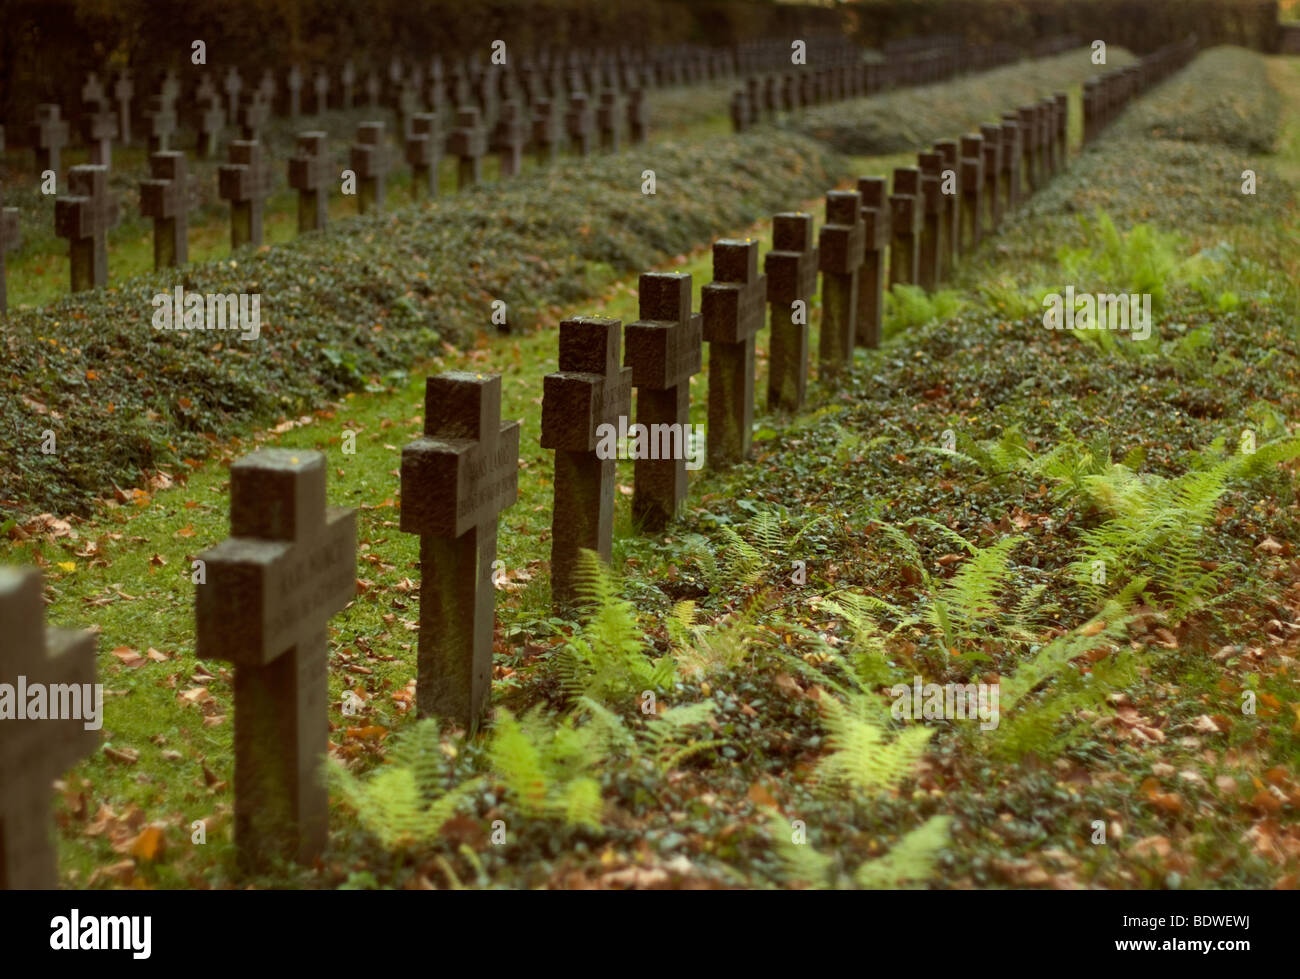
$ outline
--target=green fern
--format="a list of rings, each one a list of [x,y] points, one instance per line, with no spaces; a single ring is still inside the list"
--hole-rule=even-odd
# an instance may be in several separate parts
[[[518,720],[505,708],[497,708],[489,752],[491,767],[504,785],[508,796],[526,818],[562,819],[566,824],[599,827],[603,806],[599,784],[592,774],[603,762],[601,733],[586,727],[578,727],[571,716],[563,719],[558,724],[539,707]]]
[[[360,823],[389,850],[405,850],[435,841],[444,825],[464,803],[480,789],[483,779],[475,777],[454,785],[450,784],[447,754],[443,753],[438,720],[430,718],[420,721],[395,739],[384,766],[364,779],[357,777],[336,760],[330,759],[326,765],[326,778],[332,795],[355,812]]]
[[[665,690],[672,683],[677,665],[670,654],[652,659],[648,654],[650,646],[639,624],[634,606],[619,595],[615,579],[594,552],[584,550],[580,555],[576,577],[578,593],[584,602],[584,615],[580,630],[556,655],[556,667],[563,688],[570,698],[589,697],[611,704],[631,705],[645,690]]]
[[[813,778],[826,792],[838,792],[846,789],[868,793],[877,793],[894,788],[913,771],[933,733],[932,729],[921,726],[906,727],[891,740],[889,711],[875,695],[867,693],[852,693],[843,701],[830,694],[823,695],[819,701],[823,723],[828,733],[827,744],[831,750],[818,764]]]
[[[808,843],[794,843],[790,824],[774,811],[770,816],[768,827],[781,868],[779,872],[783,882],[813,889],[856,886],[865,889],[892,889],[921,887],[932,875],[939,856],[950,844],[951,816],[935,816],[902,837],[887,854],[863,863],[851,875],[847,874],[840,857],[820,852]]]

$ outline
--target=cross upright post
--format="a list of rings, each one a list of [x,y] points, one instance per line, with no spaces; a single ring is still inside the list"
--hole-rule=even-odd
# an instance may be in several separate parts
[[[333,162],[328,152],[326,132],[310,131],[299,134],[297,138],[297,152],[289,159],[288,178],[290,187],[298,191],[298,224],[300,233],[325,229],[328,216],[328,186],[333,177]]]
[[[150,154],[151,179],[140,182],[140,206],[142,215],[154,219],[154,260],[156,269],[181,266],[188,261],[187,240],[187,215],[189,207],[189,187],[187,179],[185,155],[177,150]]]
[[[765,256],[764,270],[767,282],[766,298],[770,309],[771,331],[767,401],[768,408],[797,411],[805,402],[809,364],[809,312],[816,286],[819,263],[819,251],[813,229],[813,215],[804,213],[779,213],[773,217],[773,247]]]

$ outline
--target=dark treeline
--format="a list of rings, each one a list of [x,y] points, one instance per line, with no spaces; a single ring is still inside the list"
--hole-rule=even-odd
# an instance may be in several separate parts
[[[878,0],[828,5],[781,4],[770,0],[281,0],[0,0],[0,118],[14,143],[22,137],[37,102],[52,101],[74,107],[87,72],[130,67],[146,92],[166,69],[187,67],[193,40],[206,42],[208,70],[216,72],[234,63],[249,78],[269,66],[281,71],[290,64],[340,66],[347,60],[381,70],[393,55],[426,61],[434,51],[453,59],[478,50],[485,59],[492,41],[503,38],[516,53],[547,48],[591,48],[682,43],[729,45],[753,39],[844,32],[873,47],[921,34],[958,35],[977,43],[1007,42],[1028,48],[1036,38],[1075,33],[1085,40],[1101,38],[1140,53],[1194,30],[1204,44],[1229,42],[1272,51],[1278,41],[1276,0]]]

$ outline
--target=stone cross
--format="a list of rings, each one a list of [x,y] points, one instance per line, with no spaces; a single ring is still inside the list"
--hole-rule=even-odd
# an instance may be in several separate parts
[[[481,122],[478,106],[463,106],[457,110],[457,126],[450,134],[448,142],[448,153],[458,158],[458,185],[461,190],[476,183],[481,179],[481,159],[487,149],[487,134]]]
[[[324,69],[318,69],[313,79],[314,107],[316,116],[322,115],[328,111],[328,96],[330,85],[329,77]]]
[[[809,367],[809,314],[816,289],[819,264],[819,252],[814,235],[813,215],[804,213],[777,213],[773,219],[773,248],[765,255],[766,297],[770,310],[771,331],[767,401],[768,408],[796,411],[804,405]],[[796,315],[795,302],[803,302],[802,315]]]
[[[644,144],[648,140],[649,118],[649,105],[643,89],[639,87],[634,87],[628,92],[627,101],[627,117],[629,137],[629,142],[634,145]]]
[[[532,103],[533,119],[532,139],[537,148],[539,163],[550,163],[555,159],[564,140],[564,119],[558,111],[554,100],[550,98],[538,98]]]
[[[423,195],[432,198],[438,196],[439,182],[439,168],[442,156],[444,139],[442,135],[439,115],[432,113],[417,113],[412,116],[410,133],[406,136],[405,151],[406,160],[412,168],[413,175],[411,185],[413,198],[419,199]]]
[[[288,177],[290,187],[298,191],[298,221],[299,233],[326,228],[328,213],[328,185],[335,179],[334,164],[327,147],[327,134],[320,131],[310,131],[298,134],[296,153],[289,159]]]
[[[499,514],[517,500],[520,421],[501,421],[501,376],[449,371],[426,381],[424,436],[403,447],[401,470],[401,532],[420,534],[420,609],[416,702],[420,717],[438,716],[473,730],[490,699],[495,605],[493,576]]]
[[[373,110],[379,108],[379,98],[381,90],[381,86],[380,79],[372,69],[368,74],[365,85],[368,104],[368,108]]]
[[[55,233],[70,240],[71,288],[73,292],[84,291],[107,284],[107,229],[117,223],[118,207],[116,199],[110,195],[107,186],[108,169],[102,166],[85,165],[70,167],[68,174],[69,196],[58,197],[55,202]]]
[[[140,207],[142,216],[152,218],[154,225],[154,255],[155,269],[180,266],[187,263],[187,215],[189,207],[189,190],[184,152],[171,151],[150,154],[150,170],[152,179],[140,181]]]
[[[1056,134],[1056,121],[1057,103],[1053,97],[1047,97],[1039,102],[1040,140],[1047,178],[1055,176],[1059,169]]]
[[[581,317],[562,321],[559,338],[559,371],[544,377],[541,434],[541,447],[556,450],[550,572],[553,604],[558,607],[569,605],[578,597],[575,578],[580,549],[591,549],[607,562],[611,558],[616,459],[599,457],[596,451],[602,425],[611,425],[617,431],[619,418],[629,415],[633,369],[621,366],[621,323],[617,320]]]
[[[86,727],[95,711],[102,711],[102,693],[96,689],[95,636],[90,632],[45,628],[41,573],[38,569],[0,566],[0,681],[22,697],[23,717],[0,719],[0,879],[0,890],[55,889],[58,885],[56,850],[50,837],[52,782],[98,747],[99,733]],[[31,688],[47,691],[44,717],[27,717]]]
[[[866,229],[861,217],[862,197],[855,191],[831,191],[826,194],[826,221],[819,234],[819,266],[822,273],[822,317],[819,348],[819,370],[823,377],[835,374],[851,365],[856,334],[855,318],[858,305],[859,275],[865,252]]]
[[[324,847],[327,836],[327,793],[319,771],[328,746],[328,618],[349,604],[356,593],[356,511],[326,505],[326,457],[318,451],[273,448],[256,451],[230,465],[231,537],[198,555],[206,567],[206,582],[196,587],[196,657],[234,662],[235,840],[244,864],[263,866],[275,856],[309,863]]]
[[[503,178],[517,175],[520,171],[522,162],[522,151],[528,140],[528,129],[520,103],[514,99],[508,99],[501,103],[499,119],[493,131],[489,148],[498,153],[500,161],[500,174]]]
[[[856,185],[862,201],[861,217],[864,225],[864,258],[859,274],[855,345],[873,349],[878,348],[882,339],[886,258],[890,235],[890,209],[887,192],[887,180],[882,177],[860,177]]]
[[[597,111],[597,125],[600,136],[600,145],[611,152],[619,152],[621,133],[625,109],[621,95],[612,89],[606,89],[601,94],[600,101]]]
[[[634,456],[633,516],[645,529],[659,531],[670,522],[687,495],[686,459],[690,434],[690,378],[702,370],[702,314],[691,312],[691,275],[683,273],[644,273],[639,278],[639,320],[625,326],[625,365],[632,369],[632,385],[637,389],[636,424],[644,427],[644,439],[651,452]]]
[[[734,132],[739,133],[744,131],[749,127],[750,117],[750,109],[748,95],[743,89],[738,89],[733,92],[729,105],[729,109]]]
[[[148,128],[148,149],[151,154],[167,150],[170,137],[175,130],[177,124],[174,104],[163,95],[155,95],[148,98],[144,115]]]
[[[386,193],[385,189],[386,177],[391,167],[390,152],[385,140],[384,122],[370,121],[359,123],[357,133],[357,142],[350,147],[351,167],[358,178],[357,199],[360,213],[383,213]]]
[[[1055,105],[1055,130],[1054,137],[1056,144],[1058,170],[1064,170],[1068,164],[1069,153],[1068,136],[1069,101],[1067,93],[1056,93],[1054,97]]]
[[[244,245],[260,247],[263,241],[263,214],[264,200],[269,190],[270,177],[260,143],[255,140],[233,140],[228,147],[229,163],[219,166],[219,197],[231,201],[231,242],[233,251]]]
[[[96,74],[91,73],[81,91],[83,136],[90,148],[89,159],[92,164],[111,167],[111,144],[118,134],[118,117]]]
[[[980,128],[983,141],[983,156],[984,196],[987,202],[985,213],[986,226],[992,231],[1001,223],[1002,207],[999,197],[999,188],[1002,159],[1002,129],[1000,125],[984,124]]]
[[[351,111],[354,106],[354,91],[356,79],[356,71],[353,62],[349,59],[344,65],[341,72],[341,106],[344,111]]]
[[[1029,194],[1038,190],[1042,182],[1039,166],[1040,162],[1038,139],[1039,133],[1035,121],[1036,110],[1034,106],[1020,106],[1016,112],[1020,128],[1022,157],[1021,167]]]
[[[890,272],[889,281],[891,289],[897,283],[915,284],[918,272],[920,236],[924,220],[924,202],[920,195],[920,174],[917,168],[900,167],[895,169],[893,191],[890,197],[891,217]]]
[[[959,255],[958,242],[960,227],[961,169],[960,164],[960,143],[954,139],[937,140],[932,149],[941,156],[941,182],[943,238],[947,251],[940,264],[952,273],[956,267]],[[953,193],[949,194],[943,193],[942,171],[953,171]]]
[[[961,137],[961,227],[959,244],[962,251],[972,250],[978,246],[982,238],[983,186],[984,182],[982,137],[975,134],[966,134]]]
[[[133,82],[129,71],[123,69],[118,75],[113,88],[113,100],[117,104],[118,124],[118,139],[125,146],[132,142],[131,121],[131,101],[134,94]]]
[[[722,239],[713,244],[713,267],[714,281],[704,286],[702,292],[703,338],[709,342],[707,457],[710,467],[718,468],[750,457],[755,393],[755,340],[765,321],[766,276],[758,272],[759,241]]]
[[[236,119],[243,140],[257,140],[268,119],[270,112],[270,104],[263,96],[259,90],[254,90],[244,94],[241,98]]]
[[[276,103],[278,88],[274,72],[269,68],[265,68],[256,90],[262,101],[266,105],[269,112]]]
[[[1009,214],[1017,208],[1021,197],[1021,178],[1020,169],[1022,154],[1018,116],[1014,112],[1002,115],[1002,147],[1000,180],[1001,188],[1000,196],[1004,212]]]
[[[16,249],[21,242],[21,236],[18,209],[0,206],[0,313],[4,313],[7,309],[6,281],[7,275],[5,253]],[[0,205],[3,201],[3,196],[0,192]]]
[[[918,284],[928,292],[934,292],[947,272],[945,258],[946,247],[944,202],[941,190],[942,155],[936,152],[920,152],[918,156],[921,192],[924,204],[924,218],[918,256]]]
[[[220,98],[215,95],[199,104],[199,137],[197,145],[197,155],[204,159],[209,159],[216,155],[221,134],[226,122],[226,114]]]
[[[42,103],[37,106],[35,121],[31,127],[31,143],[35,149],[36,161],[36,173],[38,177],[46,170],[53,170],[57,175],[60,169],[60,151],[68,143],[69,129],[68,122],[60,118],[60,107],[53,103]]]
[[[577,92],[569,96],[566,118],[566,132],[579,156],[586,157],[591,151],[593,142],[594,112],[585,93]]]
[[[233,120],[237,118],[240,101],[240,92],[244,86],[237,67],[231,65],[227,71],[222,84],[223,89],[226,94],[229,117]]]
[[[288,110],[287,115],[292,119],[296,119],[300,114],[300,94],[303,82],[302,74],[299,68],[295,63],[290,69],[287,75],[286,84],[288,95]]]

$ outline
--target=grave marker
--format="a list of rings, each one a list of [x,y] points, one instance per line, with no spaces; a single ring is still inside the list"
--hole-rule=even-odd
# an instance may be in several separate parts
[[[716,468],[747,459],[751,451],[755,389],[755,339],[765,322],[766,276],[758,272],[759,242],[723,239],[713,242],[713,267],[714,281],[704,286],[702,292],[703,338],[710,343],[708,403],[707,455],[709,465]]]
[[[60,151],[68,143],[69,127],[67,122],[60,118],[60,107],[53,103],[42,103],[37,106],[35,120],[31,127],[31,142],[35,150],[36,164],[36,173],[38,177],[46,170],[53,170],[57,175],[60,169]]]
[[[112,142],[118,135],[118,118],[96,74],[91,73],[81,91],[83,135],[90,149],[89,156],[90,163],[111,168],[111,152]]]
[[[1020,162],[1022,155],[1018,117],[1014,114],[1009,113],[1002,116],[1002,147],[1000,180],[1001,188],[1000,196],[1004,213],[1011,214],[1018,206],[1021,194]]]
[[[227,97],[227,106],[229,117],[233,120],[237,119],[240,102],[240,92],[244,86],[237,67],[231,65],[227,70],[222,85]]]
[[[328,96],[330,85],[329,76],[323,68],[317,70],[313,80],[314,110],[318,117],[328,112]]]
[[[1055,105],[1055,116],[1054,114],[1056,149],[1058,169],[1063,170],[1067,167],[1069,156],[1068,128],[1069,108],[1069,99],[1067,93],[1056,93],[1054,97]]]
[[[866,229],[861,217],[861,196],[855,191],[832,191],[825,194],[826,221],[819,234],[819,263],[822,274],[822,315],[819,350],[819,371],[823,377],[835,374],[851,364],[856,333],[855,320],[858,304],[859,274],[865,253],[865,239]]]
[[[998,227],[1002,218],[1002,204],[999,198],[1000,176],[1002,168],[1002,129],[1000,125],[984,124],[980,127],[983,140],[983,157],[984,197],[987,203],[985,214],[987,227],[992,231]]]
[[[174,104],[163,95],[155,95],[148,99],[144,113],[148,137],[148,147],[150,154],[167,151],[170,138],[176,129],[176,117]]]
[[[0,682],[19,690],[41,683],[52,701],[57,695],[61,706],[80,707],[81,717],[51,718],[12,717],[0,721],[0,837],[0,889],[55,889],[58,885],[56,850],[50,835],[52,782],[98,747],[99,733],[87,728],[85,695],[93,695],[100,706],[90,705],[90,713],[102,707],[102,698],[95,693],[96,671],[94,633],[45,627],[42,576],[38,569],[0,566]]]
[[[819,252],[813,232],[813,215],[801,213],[779,213],[773,217],[773,248],[766,254],[764,267],[767,283],[767,300],[770,310],[771,331],[767,404],[769,408],[796,411],[804,405],[809,367],[809,318],[819,265]],[[804,302],[802,316],[796,317],[793,306],[796,301]]]
[[[346,113],[354,108],[354,90],[356,79],[356,71],[353,63],[350,59],[345,62],[341,72],[341,107]]]
[[[520,172],[522,161],[522,152],[528,138],[528,132],[521,105],[516,99],[508,99],[501,103],[499,119],[493,131],[489,149],[498,153],[500,161],[500,174],[502,178],[514,176]]]
[[[113,87],[113,99],[117,106],[118,122],[118,137],[123,146],[130,145],[132,141],[131,122],[131,102],[134,92],[133,82],[129,71],[123,70],[118,75]]]
[[[520,421],[501,421],[501,376],[449,371],[426,381],[424,435],[403,447],[401,470],[401,532],[420,534],[420,617],[416,698],[418,715],[447,718],[472,731],[490,699],[495,603],[493,576],[499,513],[517,500]]]
[[[933,149],[942,156],[942,170],[951,170],[953,174],[953,194],[943,194],[942,216],[943,230],[943,240],[947,250],[941,262],[942,266],[955,272],[959,253],[961,174],[959,144],[956,140],[946,139],[935,142]]]
[[[859,274],[855,345],[873,349],[878,348],[882,339],[886,256],[890,235],[890,214],[886,179],[882,177],[859,177],[858,189],[862,202],[861,216],[864,226],[864,257]]]
[[[636,424],[644,426],[647,444],[654,447],[659,458],[634,458],[633,516],[648,530],[661,530],[675,516],[687,493],[686,457],[689,452],[690,422],[690,379],[702,369],[702,314],[691,312],[691,275],[683,273],[644,273],[639,278],[639,320],[626,325],[625,366],[632,369],[631,383],[637,390]]]
[[[6,261],[6,253],[17,249],[21,242],[18,208],[0,207],[0,313],[6,312],[7,308],[6,282],[7,278]],[[0,205],[3,203],[2,185],[0,185]]]
[[[326,505],[326,459],[321,452],[273,448],[260,450],[231,464],[231,536],[201,554],[208,578],[196,590],[196,657],[234,662],[235,840],[245,865],[264,866],[274,855],[309,863],[323,849],[327,838],[328,799],[318,773],[328,746],[328,618],[351,602],[356,592],[356,511]]]
[[[154,255],[155,269],[185,265],[188,259],[187,242],[187,217],[189,206],[189,190],[184,152],[173,151],[150,154],[150,170],[152,179],[140,181],[140,207],[142,216],[153,218],[154,226]]]
[[[289,161],[288,176],[290,188],[298,190],[298,225],[300,233],[317,230],[322,230],[326,227],[328,212],[328,187],[335,178],[334,165],[327,149],[327,134],[319,131],[311,131],[298,134],[296,151]]]
[[[442,156],[443,142],[439,116],[433,113],[415,113],[411,120],[411,130],[406,139],[405,150],[406,160],[412,168],[412,196],[417,199],[424,195],[432,198],[438,196],[439,184],[439,169]]]
[[[244,94],[241,98],[236,119],[243,141],[260,140],[260,134],[266,123],[270,113],[270,104],[259,91],[254,90]]]
[[[378,213],[383,213],[386,193],[385,188],[386,177],[391,167],[389,150],[385,140],[384,123],[376,121],[359,123],[357,133],[357,142],[350,149],[350,164],[358,179],[357,197],[359,212],[366,215],[372,210]]]
[[[628,92],[627,105],[627,118],[630,143],[634,145],[644,144],[648,138],[649,116],[649,104],[645,97],[644,90],[639,87],[634,87]]]
[[[934,292],[945,274],[947,241],[944,235],[944,204],[941,188],[942,155],[935,152],[920,152],[918,156],[921,192],[924,203],[924,218],[918,256],[918,284],[929,292]]]
[[[625,109],[621,95],[616,90],[606,89],[601,94],[597,115],[597,122],[601,147],[611,152],[618,152],[620,147],[621,134]]]
[[[197,154],[200,158],[209,159],[216,155],[221,135],[226,123],[226,114],[220,98],[214,95],[199,104],[199,137],[197,145]]]
[[[533,141],[538,149],[538,159],[540,163],[550,163],[555,159],[564,140],[564,121],[557,109],[555,100],[549,98],[539,98],[533,102]]]
[[[457,126],[450,134],[448,144],[448,153],[458,158],[458,185],[460,189],[477,184],[481,178],[481,159],[487,150],[487,134],[480,120],[479,109],[475,106],[462,106],[457,113]]]
[[[961,137],[961,212],[959,246],[962,251],[973,250],[979,245],[982,237],[982,202],[984,178],[983,173],[983,143],[981,135],[967,134]]]
[[[1039,167],[1038,129],[1035,123],[1036,108],[1032,106],[1020,106],[1016,113],[1020,129],[1022,157],[1021,167],[1029,194],[1039,189],[1042,182]]]
[[[300,94],[303,82],[302,75],[299,67],[295,64],[289,70],[286,81],[286,88],[288,95],[287,115],[292,119],[296,119],[300,114]]]
[[[100,165],[73,166],[68,172],[69,196],[58,197],[55,202],[55,233],[70,240],[71,291],[78,292],[107,284],[107,255],[106,234],[109,227],[117,223],[118,205],[107,189],[108,169]]]
[[[594,113],[586,94],[582,92],[575,92],[569,96],[566,118],[566,131],[577,155],[584,157],[590,154],[593,140]]]
[[[260,143],[255,140],[235,140],[230,143],[228,149],[229,163],[219,166],[219,197],[231,201],[231,233],[232,251],[244,245],[260,247],[263,241],[263,214],[264,200],[269,190],[270,176]]]
[[[559,371],[544,377],[541,447],[556,450],[550,572],[553,604],[562,607],[576,599],[575,576],[580,549],[591,549],[607,562],[611,558],[615,470],[615,458],[600,459],[595,452],[598,440],[597,429],[603,424],[617,425],[619,417],[629,414],[632,368],[620,367],[621,325],[618,320],[581,317],[561,322],[559,341]]]
[[[919,241],[924,219],[924,202],[920,195],[920,174],[917,168],[900,167],[895,169],[893,192],[890,196],[891,218],[890,268],[889,283],[891,288],[897,283],[916,284],[919,262]]]

